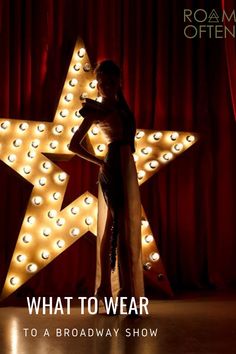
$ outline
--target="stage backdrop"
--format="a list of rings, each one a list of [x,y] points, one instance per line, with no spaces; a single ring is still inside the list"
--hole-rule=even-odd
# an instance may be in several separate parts
[[[207,11],[221,10],[222,3],[218,1],[102,0],[66,0],[16,1],[1,0],[0,5],[0,117],[52,121],[76,39],[79,35],[84,41],[93,65],[105,58],[113,59],[120,65],[123,75],[123,86],[126,98],[135,115],[138,128],[165,130],[193,131],[200,134],[200,141],[141,187],[142,199],[167,271],[168,276],[174,289],[195,288],[222,288],[234,286],[236,278],[235,265],[236,235],[235,199],[235,119],[234,115],[235,85],[235,40],[213,39],[187,39],[183,33],[184,28],[183,15],[184,8],[203,8]],[[95,263],[95,237],[88,234],[37,275],[21,291],[55,295],[72,294],[91,294],[93,290]],[[0,209],[0,272],[2,283],[6,274],[30,193],[32,187],[0,162],[0,186],[1,190]],[[71,161],[59,163],[71,176],[64,206],[87,190],[96,195],[97,191],[96,178],[97,168],[75,156]],[[236,2],[224,0],[225,5],[236,9]]]

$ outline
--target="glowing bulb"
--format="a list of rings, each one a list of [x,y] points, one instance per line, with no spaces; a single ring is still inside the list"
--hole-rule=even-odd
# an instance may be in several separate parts
[[[67,174],[64,172],[60,172],[62,173],[59,173],[57,177],[59,182],[64,182],[66,180]]]
[[[60,227],[64,225],[65,223],[65,219],[63,218],[59,218],[56,222],[59,227],[60,225]]]
[[[47,170],[51,168],[52,164],[48,161],[45,161],[45,163],[44,161],[42,165],[43,169]]]
[[[171,140],[175,141],[179,136],[180,135],[176,132],[173,132],[170,136]]]
[[[83,100],[87,98],[88,96],[87,92],[83,92],[80,97],[81,100]]]
[[[92,224],[93,222],[93,218],[91,217],[86,217],[85,222],[88,226]]]
[[[105,149],[105,144],[100,144],[97,146],[97,150],[100,152],[103,152]]]
[[[73,67],[75,71],[79,71],[81,67],[81,64],[80,63],[76,63]]]
[[[196,138],[192,135],[188,136],[187,135],[186,140],[189,142],[193,142],[195,139]]]
[[[48,237],[50,235],[51,231],[51,229],[49,228],[44,228],[43,231],[43,236]]]
[[[64,128],[62,125],[58,125],[53,128],[53,133],[56,134],[61,134],[63,132]]]
[[[35,263],[32,263],[28,264],[27,268],[26,268],[28,272],[32,272],[30,273],[36,272],[37,268],[38,268],[36,264]]]
[[[146,227],[149,225],[148,221],[144,219],[142,219],[141,222],[141,226],[145,228]]]
[[[46,184],[47,180],[45,177],[41,177],[39,180],[39,184],[40,186],[44,186]]]
[[[48,212],[48,216],[49,218],[53,218],[57,215],[57,211],[53,209]]]
[[[22,254],[21,254],[16,257],[16,258],[19,263],[20,261],[20,263],[25,261],[26,260],[26,256]]]
[[[26,174],[29,174],[31,171],[31,167],[27,165],[28,166],[24,166],[23,168],[23,172]]]
[[[26,244],[31,242],[32,238],[33,237],[29,234],[25,234],[22,238],[23,242],[26,243]]]
[[[90,71],[91,67],[89,63],[87,63],[83,66],[83,70],[86,72]]]
[[[27,222],[32,225],[35,223],[35,217],[31,216],[28,216],[27,218]]]
[[[98,96],[98,98],[97,96],[95,100],[100,103],[103,101],[103,97],[102,96]]]
[[[62,109],[64,110],[60,111],[60,116],[64,118],[68,116],[69,112],[67,109]]]
[[[48,259],[50,255],[48,251],[44,250],[46,251],[42,251],[41,255],[42,259],[46,260],[47,259]]]
[[[52,149],[56,149],[58,145],[58,141],[54,140],[51,142],[50,143],[50,148]]]
[[[41,198],[43,197],[37,196],[33,197],[32,200],[33,204],[37,206],[42,204],[43,199]]]
[[[37,127],[37,129],[40,133],[44,131],[45,129],[45,124],[39,124]]]
[[[147,243],[151,243],[152,242],[154,238],[153,239],[153,235],[149,234],[151,235],[146,235],[145,238],[145,242]]]
[[[37,148],[39,146],[40,142],[40,140],[38,139],[34,139],[36,140],[32,141],[31,145],[33,148]]]
[[[15,141],[14,139],[13,145],[16,147],[20,147],[22,144],[22,140],[20,139],[16,139]]]
[[[84,56],[86,52],[85,47],[84,49],[83,47],[79,49],[78,54],[78,55],[80,58],[84,57]]]
[[[77,126],[73,126],[71,129],[71,131],[73,134],[77,131],[79,127]]]
[[[72,93],[68,93],[64,98],[67,102],[71,102],[73,98],[74,97]]]
[[[72,207],[71,210],[71,212],[73,215],[77,215],[79,212],[79,208],[77,207]]]
[[[58,248],[63,248],[65,244],[65,241],[63,240],[58,240],[57,243]]]
[[[61,198],[61,193],[57,192],[54,192],[53,195],[53,199],[55,200],[59,200],[60,196]]]
[[[77,237],[78,236],[80,232],[79,228],[72,228],[70,231],[70,235],[74,237]]]
[[[81,118],[81,113],[80,115],[79,110],[77,110],[76,112],[75,110],[75,115],[77,118]]]
[[[94,89],[97,85],[98,81],[96,80],[92,80],[94,81],[91,81],[89,85],[90,87],[90,88]]]
[[[134,160],[136,163],[138,161],[139,157],[137,154],[133,154]]]
[[[172,153],[168,152],[169,153],[166,153],[163,155],[163,159],[167,161],[168,161],[173,157]]]
[[[150,262],[146,262],[143,266],[144,270],[146,270],[146,271],[150,270],[152,266]]]
[[[91,131],[93,135],[97,135],[99,132],[99,128],[97,127],[93,127],[92,131]]]
[[[175,144],[172,150],[172,151],[179,152],[183,149],[183,144],[181,143],[177,143],[179,144]]]
[[[1,128],[5,130],[10,126],[10,122],[9,121],[5,121],[1,123]]]
[[[88,205],[90,205],[93,201],[93,199],[90,195],[88,198],[87,196],[84,200],[84,202]]]
[[[146,147],[141,150],[143,154],[147,155],[148,154],[152,152],[152,148],[150,147]]]
[[[149,161],[149,165],[151,169],[153,169],[157,168],[159,164],[158,161],[154,160],[153,159],[150,163]]]
[[[19,282],[19,278],[14,276],[15,277],[11,277],[10,282],[10,284],[14,286],[18,284]]]
[[[141,170],[138,172],[138,179],[142,179],[145,175],[146,174],[145,171]]]
[[[32,159],[36,156],[36,153],[33,151],[29,151],[27,154],[28,157]]]
[[[15,162],[16,159],[16,155],[14,154],[10,154],[8,157],[8,161],[12,163]]]
[[[150,260],[154,262],[159,260],[160,256],[157,252],[152,252],[149,256]]]
[[[77,85],[78,81],[78,80],[74,78],[69,81],[69,84],[71,87],[75,87]]]
[[[26,122],[22,123],[19,125],[20,130],[22,131],[26,131],[27,130],[29,126],[28,123],[24,123]]]
[[[163,134],[161,132],[157,132],[153,134],[153,139],[157,141],[160,140]]]
[[[134,138],[138,139],[141,139],[145,134],[143,131],[139,131],[136,133],[136,137]]]

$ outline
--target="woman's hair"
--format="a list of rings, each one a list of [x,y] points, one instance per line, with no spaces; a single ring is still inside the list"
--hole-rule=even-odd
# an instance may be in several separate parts
[[[99,63],[98,64],[95,69],[95,74],[98,75],[100,74],[113,75],[117,77],[119,79],[121,74],[119,66],[116,64],[111,60],[105,60]]]

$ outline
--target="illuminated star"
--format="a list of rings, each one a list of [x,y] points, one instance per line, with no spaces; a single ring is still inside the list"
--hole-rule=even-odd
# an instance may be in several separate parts
[[[2,293],[1,298],[7,297],[69,247],[88,231],[96,235],[97,231],[97,198],[88,192],[82,195],[62,210],[61,209],[69,178],[67,174],[44,155],[48,154],[71,158],[73,154],[68,148],[69,142],[83,120],[79,113],[83,100],[87,97],[100,100],[97,96],[96,84],[87,53],[81,40],[77,40],[65,82],[54,118],[53,122],[40,122],[12,119],[0,119],[0,156],[1,160],[33,185],[33,187],[8,271]],[[160,169],[192,145],[196,140],[193,134],[184,132],[137,130],[136,137],[136,150],[134,157],[136,163],[139,185],[144,182]],[[144,268],[147,272],[147,277],[152,278],[157,282],[157,275],[162,275],[165,279],[161,286],[167,292],[171,292],[149,223],[143,210],[142,221],[142,248]],[[102,157],[106,154],[107,148],[104,137],[98,126],[93,125],[89,131],[88,136],[95,154]]]

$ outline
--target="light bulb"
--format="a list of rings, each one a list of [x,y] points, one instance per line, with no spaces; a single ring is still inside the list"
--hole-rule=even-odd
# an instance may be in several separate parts
[[[62,109],[64,110],[60,111],[60,116],[64,118],[68,116],[69,112],[67,109]]]
[[[28,157],[32,159],[36,156],[36,153],[33,151],[29,151],[27,154]]]
[[[150,260],[154,262],[159,260],[160,256],[157,252],[152,252],[149,256]]]
[[[79,212],[79,208],[77,207],[72,207],[71,210],[71,212],[73,215],[77,215]]]
[[[153,139],[157,141],[160,140],[163,134],[161,132],[157,132],[153,134]]]
[[[85,222],[88,226],[92,224],[93,222],[93,218],[91,217],[86,217]]]
[[[180,152],[183,148],[183,144],[181,143],[177,143],[179,144],[175,144],[173,147],[172,151],[176,152]]]
[[[146,219],[142,219],[141,222],[141,226],[145,228],[146,227],[149,225],[148,221]]]
[[[61,227],[62,226],[65,224],[65,219],[63,218],[59,218],[59,220],[58,218],[56,222],[57,224],[57,225]]]
[[[105,149],[105,144],[100,144],[97,146],[97,150],[100,152],[103,152]]]
[[[54,134],[61,134],[62,133],[64,129],[63,125],[58,125],[54,127],[53,130]]]
[[[54,140],[50,142],[50,148],[52,149],[56,149],[58,145],[58,141]]]
[[[173,157],[172,153],[168,152],[169,153],[166,153],[163,155],[163,159],[167,161],[168,161]]]
[[[28,223],[32,225],[36,222],[34,221],[36,220],[34,216],[28,216],[27,219],[27,223]]]
[[[43,250],[45,251],[42,251],[41,255],[42,259],[46,260],[47,259],[48,259],[50,255],[48,251],[47,250]]]
[[[150,262],[146,262],[143,266],[144,270],[146,270],[146,271],[150,270],[152,266]]]
[[[153,235],[149,234],[150,235],[146,235],[145,238],[145,242],[147,243],[151,243],[152,242],[154,238],[153,239]]]
[[[20,130],[22,131],[26,131],[27,130],[29,126],[28,123],[24,123],[26,122],[22,123],[19,125]]]
[[[36,140],[32,141],[31,145],[33,148],[37,148],[39,146],[40,142],[40,140],[38,139],[34,139]]]
[[[38,182],[39,182],[39,184],[40,186],[44,186],[46,184],[47,180],[45,177],[41,177]]]
[[[15,139],[13,143],[14,146],[16,147],[20,147],[22,144],[22,140],[20,139]]]
[[[77,118],[81,118],[81,113],[80,115],[79,110],[77,110],[75,111],[75,115]]]
[[[137,162],[139,158],[140,157],[136,154],[133,154],[134,161]]]
[[[80,70],[81,66],[81,64],[80,63],[76,63],[73,67],[75,71],[79,72],[78,71]]]
[[[77,126],[73,126],[71,129],[71,131],[73,134],[77,131],[79,127]]]
[[[77,85],[78,81],[78,80],[74,78],[69,81],[69,84],[71,87],[75,87]]]
[[[80,232],[79,228],[72,228],[70,231],[70,235],[74,237],[77,237],[78,236]]]
[[[19,278],[15,276],[13,277],[11,277],[10,280],[10,284],[14,286],[18,284],[19,282]]]
[[[145,175],[146,174],[145,171],[141,170],[138,172],[138,178],[139,180],[143,178]]]
[[[94,89],[97,85],[98,81],[96,80],[92,80],[94,81],[91,81],[89,85],[90,87],[90,88]]]
[[[99,128],[95,126],[94,128],[93,126],[93,129],[91,131],[93,135],[97,135],[99,132]]]
[[[100,103],[103,101],[103,97],[102,96],[98,96],[98,98],[97,96],[95,100]]]
[[[45,129],[45,124],[39,124],[37,127],[37,129],[40,133],[44,131]]]
[[[58,174],[57,178],[59,182],[64,182],[66,180],[67,174],[64,172],[62,172]]]
[[[196,138],[192,135],[188,136],[187,135],[186,140],[189,142],[193,142],[195,139]]]
[[[58,248],[63,248],[65,244],[65,241],[63,240],[58,240],[57,243]]]
[[[9,121],[5,121],[1,123],[1,127],[4,131],[5,130],[10,126],[10,122]]]
[[[87,98],[88,97],[88,93],[87,92],[83,92],[80,96],[80,99],[83,100]]]
[[[54,192],[53,195],[53,199],[55,200],[59,200],[60,196],[61,198],[61,193],[57,192]]]
[[[38,268],[36,264],[35,263],[31,263],[29,264],[28,264],[26,268],[28,272],[34,273],[35,271],[36,273],[37,268]]]
[[[16,155],[14,154],[10,154],[8,157],[8,161],[12,163],[15,162],[16,159]]]
[[[48,212],[48,216],[49,218],[53,218],[57,215],[57,211],[53,209]]]
[[[18,254],[16,258],[19,263],[20,261],[20,263],[25,261],[26,260],[26,256],[22,254],[19,255]]]
[[[28,166],[24,166],[23,168],[23,172],[26,174],[30,174],[31,170],[31,167],[27,165]]]
[[[179,136],[180,135],[176,132],[173,132],[170,136],[171,140],[175,141]]]
[[[43,199],[41,198],[43,197],[37,196],[33,197],[32,200],[33,204],[37,206],[42,204]]]
[[[43,236],[48,237],[50,235],[51,231],[51,229],[49,228],[44,228],[43,231]]]
[[[158,167],[159,165],[158,161],[154,160],[153,160],[149,162],[149,165],[151,169],[154,169]]]
[[[71,102],[73,98],[74,97],[72,93],[68,93],[64,98],[67,102]]]
[[[49,161],[46,161],[42,163],[42,165],[43,169],[48,170],[50,169],[52,165]]]
[[[90,196],[89,196],[85,198],[84,201],[87,205],[89,205],[93,202],[93,198]]]
[[[31,242],[32,238],[33,237],[29,234],[25,234],[24,236],[23,234],[22,240],[25,244],[26,242],[26,244]]]
[[[140,139],[146,134],[142,131],[138,131],[136,134],[135,138],[139,140]]]
[[[83,70],[86,72],[90,71],[91,69],[91,67],[89,63],[87,63],[83,66]]]
[[[80,58],[84,57],[84,56],[86,52],[85,47],[84,49],[83,47],[79,49],[78,54],[78,55]]]
[[[142,153],[146,155],[152,152],[152,148],[150,147],[146,147],[142,149],[141,148]]]

